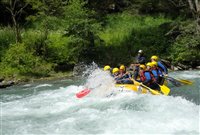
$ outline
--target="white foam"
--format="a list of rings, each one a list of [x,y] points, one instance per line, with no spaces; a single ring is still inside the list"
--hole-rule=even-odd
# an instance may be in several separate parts
[[[172,73],[172,77],[173,76],[177,78],[184,79],[189,79],[200,78],[200,71],[180,71],[182,72],[179,71],[177,72]]]
[[[46,87],[51,87],[53,85],[51,84],[41,84],[37,86],[34,88]]]
[[[200,115],[199,110],[199,106],[181,97],[165,96],[155,96],[148,94],[138,94],[132,91],[120,93],[114,86],[114,82],[110,74],[97,68],[89,76],[85,85],[75,86],[77,85],[71,85],[67,87],[61,87],[56,90],[48,90],[37,93],[30,96],[7,102],[2,103],[2,122],[3,134],[79,134],[199,134],[199,121]],[[75,94],[87,87],[93,91],[81,99],[76,98]],[[106,97],[106,95],[113,91],[117,94],[114,96]],[[50,85],[43,84],[37,86],[48,86]]]

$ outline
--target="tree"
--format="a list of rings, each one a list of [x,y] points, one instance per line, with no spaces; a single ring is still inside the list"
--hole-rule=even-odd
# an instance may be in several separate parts
[[[35,54],[39,56],[43,56],[46,59],[48,53],[47,48],[47,44],[45,41],[47,40],[49,33],[50,30],[52,30],[52,24],[56,21],[54,20],[58,20],[59,17],[62,16],[63,10],[64,5],[66,5],[65,1],[61,0],[27,0],[27,1],[32,7],[32,11],[33,9],[36,13],[34,15],[30,15],[27,19],[28,20],[31,22],[37,22],[37,29],[40,29],[41,33],[42,33],[40,37],[39,43],[35,46]]]
[[[199,34],[200,30],[200,5],[199,0],[187,0],[189,5],[189,7],[195,20],[196,20],[196,25],[197,25],[196,29]]]
[[[199,34],[200,30],[200,5],[199,0],[168,0],[169,4],[170,3],[175,7],[180,8],[184,8],[182,7],[186,8],[184,10],[186,13],[186,10],[190,12],[191,15],[192,13],[192,16],[194,19],[196,23],[196,30]]]
[[[24,1],[20,0],[3,0],[3,2],[5,5],[7,10],[10,12],[13,24],[15,35],[16,39],[16,43],[21,41],[20,27],[19,26],[18,20],[20,17],[20,16],[24,10],[28,5],[29,4]]]
[[[65,9],[65,19],[68,23],[69,24],[67,28],[66,29],[66,33],[65,35],[70,37],[72,40],[72,42],[70,44],[70,49],[71,51],[70,56],[72,60],[75,63],[82,61],[86,62],[90,62],[93,60],[90,58],[96,58],[98,53],[96,53],[95,42],[95,41],[100,40],[100,38],[97,33],[98,29],[99,31],[100,26],[96,19],[94,17],[96,13],[97,12],[91,11],[93,10],[88,10],[88,8],[86,8],[87,2],[86,2],[83,0],[70,0],[68,4]]]

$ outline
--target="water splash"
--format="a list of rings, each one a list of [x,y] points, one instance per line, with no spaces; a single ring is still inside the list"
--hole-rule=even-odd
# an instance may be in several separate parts
[[[107,93],[111,92],[114,84],[113,80],[109,73],[105,72],[97,67],[89,74],[84,84],[79,86],[73,84],[63,88],[65,82],[53,90],[48,87],[41,87],[37,90],[41,92],[34,93],[30,90],[29,96],[23,96],[23,92],[24,86],[20,87],[19,92],[12,93],[8,91],[1,95],[3,100],[9,97],[13,97],[22,96],[18,99],[5,101],[1,103],[2,113],[1,117],[2,119],[2,134],[13,134],[11,135],[20,134],[193,134],[191,135],[199,134],[199,120],[200,116],[199,107],[200,106],[180,96],[155,96],[148,94],[139,94],[132,92],[123,92],[109,98],[105,96]],[[94,88],[90,94],[86,97],[79,99],[76,98],[75,94],[86,87]],[[31,87],[34,89],[35,85]],[[12,88],[15,90],[16,86]],[[44,84],[50,84],[49,82]],[[42,89],[46,88],[46,90]]]

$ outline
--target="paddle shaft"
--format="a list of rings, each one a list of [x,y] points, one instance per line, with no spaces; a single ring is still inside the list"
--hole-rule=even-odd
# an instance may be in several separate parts
[[[133,84],[138,84],[143,87],[145,88],[153,94],[156,95],[160,95],[160,93],[154,90],[143,84],[138,82],[133,79],[131,80],[135,83]]]

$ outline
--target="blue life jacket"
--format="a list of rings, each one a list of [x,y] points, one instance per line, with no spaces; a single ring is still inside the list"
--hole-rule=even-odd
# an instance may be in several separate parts
[[[154,76],[157,82],[159,78],[159,76],[158,71],[155,69],[151,70],[151,71]]]
[[[157,64],[158,64],[158,68],[162,70],[165,74],[168,74],[168,69],[163,65],[161,61],[158,61]]]

